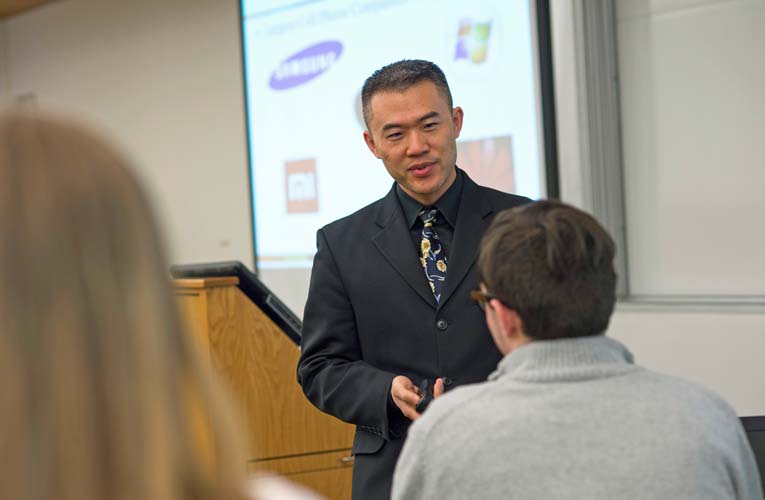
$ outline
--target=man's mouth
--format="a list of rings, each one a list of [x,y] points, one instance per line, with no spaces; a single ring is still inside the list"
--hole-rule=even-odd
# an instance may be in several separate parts
[[[430,174],[435,166],[435,162],[423,162],[411,166],[408,170],[416,177],[424,177]]]

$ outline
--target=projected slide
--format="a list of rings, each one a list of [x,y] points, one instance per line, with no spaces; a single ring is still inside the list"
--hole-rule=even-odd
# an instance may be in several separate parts
[[[365,79],[381,66],[404,58],[433,60],[446,72],[456,106],[462,106],[466,117],[458,144],[458,164],[478,183],[538,199],[544,191],[538,112],[539,105],[534,62],[533,21],[527,0],[326,0],[282,1],[244,0],[242,4],[246,91],[257,262],[260,268],[310,267],[315,250],[315,233],[321,226],[353,212],[385,195],[393,184],[382,163],[369,152],[361,136],[364,129],[360,106],[360,91]]]

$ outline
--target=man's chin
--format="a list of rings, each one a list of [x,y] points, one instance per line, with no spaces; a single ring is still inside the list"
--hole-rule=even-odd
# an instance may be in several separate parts
[[[432,204],[437,200],[436,196],[437,190],[431,187],[427,188],[420,186],[411,186],[411,185],[403,190],[410,196],[416,200],[424,205],[428,205]]]

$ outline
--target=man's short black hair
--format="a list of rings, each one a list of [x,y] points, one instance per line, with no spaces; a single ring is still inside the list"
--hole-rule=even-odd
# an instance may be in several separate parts
[[[432,81],[446,100],[451,111],[453,105],[452,96],[444,73],[435,63],[423,60],[409,60],[405,59],[385,66],[375,71],[365,82],[362,88],[361,98],[364,121],[368,129],[371,118],[370,100],[376,93],[387,91],[403,92],[414,85],[423,81]]]
[[[483,237],[478,264],[482,283],[507,306],[517,312],[521,318],[526,335],[534,339],[549,339],[586,336],[604,333],[608,326],[615,302],[616,276],[613,265],[615,245],[608,233],[592,216],[574,207],[555,201],[540,201],[502,212],[497,215]]]

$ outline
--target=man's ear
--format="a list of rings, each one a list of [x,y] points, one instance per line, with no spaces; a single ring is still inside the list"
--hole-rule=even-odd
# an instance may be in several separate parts
[[[455,131],[455,138],[459,137],[463,123],[464,113],[461,107],[454,107],[452,114],[453,123]]]
[[[499,300],[494,299],[492,302],[492,306],[495,310],[502,333],[508,340],[515,339],[520,335],[523,334],[523,327],[522,320],[518,313],[515,310],[508,307]]]
[[[364,130],[363,135],[365,142],[367,146],[374,156],[380,159],[380,157],[378,153],[375,145],[374,140],[371,134],[368,130]]]

